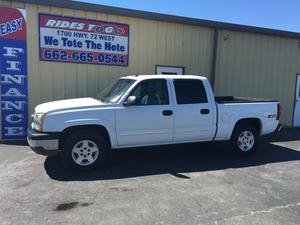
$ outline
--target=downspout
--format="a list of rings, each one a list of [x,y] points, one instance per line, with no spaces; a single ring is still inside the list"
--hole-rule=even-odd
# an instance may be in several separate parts
[[[216,69],[217,52],[218,48],[218,40],[219,30],[216,28],[215,27],[213,34],[213,43],[212,56],[211,73],[211,86],[214,92],[215,85]]]

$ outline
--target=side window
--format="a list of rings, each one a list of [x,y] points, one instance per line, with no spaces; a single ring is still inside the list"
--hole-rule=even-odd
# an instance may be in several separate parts
[[[137,105],[162,105],[169,104],[169,98],[167,86],[167,83],[165,79],[151,79],[149,80],[143,81],[139,84],[137,86],[130,95],[132,96],[136,96],[137,98]]]
[[[191,79],[174,79],[174,84],[176,95],[177,104],[191,104],[202,103],[206,103],[208,102],[205,88],[202,81],[201,80]]]

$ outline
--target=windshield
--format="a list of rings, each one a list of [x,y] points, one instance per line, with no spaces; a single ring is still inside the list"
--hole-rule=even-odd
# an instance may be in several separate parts
[[[96,96],[96,98],[103,102],[108,103],[116,103],[121,97],[129,88],[136,80],[130,79],[121,79],[116,82],[112,84],[107,87]]]

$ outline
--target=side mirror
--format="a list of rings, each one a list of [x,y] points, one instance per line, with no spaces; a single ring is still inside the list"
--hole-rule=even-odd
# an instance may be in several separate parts
[[[137,101],[137,97],[135,96],[129,96],[124,103],[124,106],[130,106],[135,105]]]

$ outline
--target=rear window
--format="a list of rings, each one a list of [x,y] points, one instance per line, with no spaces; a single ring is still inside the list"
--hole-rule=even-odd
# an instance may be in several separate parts
[[[208,102],[206,93],[205,88],[202,81],[201,80],[191,79],[174,79],[174,84],[176,95],[177,104],[189,104],[206,103]]]

